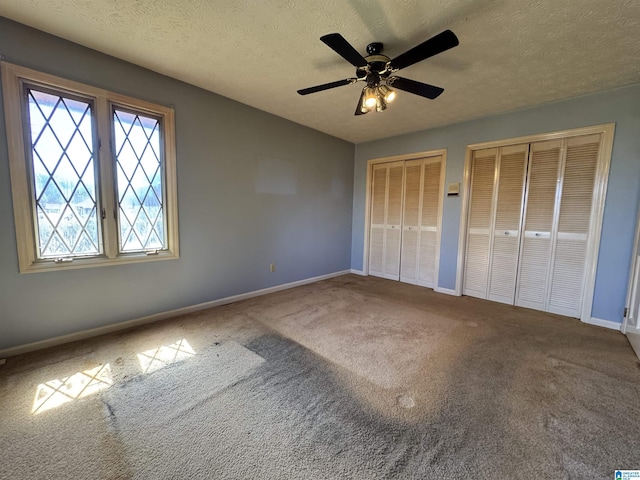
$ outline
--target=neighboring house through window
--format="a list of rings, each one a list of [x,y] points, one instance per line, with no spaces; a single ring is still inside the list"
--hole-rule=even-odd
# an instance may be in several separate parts
[[[174,109],[142,101],[6,63],[1,64],[20,272],[28,272],[174,258],[178,258],[178,241],[174,118]]]

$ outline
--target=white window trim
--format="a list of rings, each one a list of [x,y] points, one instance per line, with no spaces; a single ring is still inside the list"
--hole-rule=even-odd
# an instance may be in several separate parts
[[[20,273],[40,272],[173,259],[179,258],[175,132],[175,116],[172,108],[155,104],[5,62],[1,62],[1,69],[10,171],[19,266]],[[95,112],[101,145],[95,157],[100,171],[100,195],[101,205],[106,211],[107,220],[102,220],[102,232],[104,243],[104,255],[85,258],[75,258],[70,262],[38,261],[36,254],[36,244],[32,202],[30,195],[28,165],[25,147],[24,125],[21,94],[23,81],[51,87],[74,94],[93,98],[95,102]],[[114,173],[115,164],[112,153],[111,112],[112,105],[128,108],[162,117],[163,121],[164,177],[166,196],[165,200],[167,248],[151,255],[145,252],[118,254],[117,222],[113,219],[117,204],[115,196]]]

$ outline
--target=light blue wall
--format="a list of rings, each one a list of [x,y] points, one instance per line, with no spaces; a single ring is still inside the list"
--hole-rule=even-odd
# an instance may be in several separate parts
[[[597,271],[592,317],[621,323],[625,303],[633,240],[640,196],[640,84],[623,88],[454,125],[357,145],[354,178],[352,269],[361,270],[363,262],[363,240],[365,217],[366,164],[369,159],[444,148],[448,149],[446,176],[446,183],[462,182],[466,145],[476,143],[600,124],[615,122],[616,128]],[[458,239],[461,207],[461,197],[444,198],[444,205],[439,287],[455,289]]]
[[[8,61],[158,103],[175,105],[178,172],[178,191],[181,256],[179,260],[19,275],[12,207],[4,116],[0,113],[0,349],[87,329],[350,268],[354,145],[200,89],[0,18],[0,51]],[[277,273],[269,273],[269,263],[277,263]]]

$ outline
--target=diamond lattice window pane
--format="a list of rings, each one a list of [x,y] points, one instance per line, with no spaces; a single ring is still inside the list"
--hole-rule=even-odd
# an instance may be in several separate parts
[[[38,257],[43,259],[64,256],[96,255],[102,253],[99,235],[96,195],[92,108],[91,103],[27,88],[34,196],[36,207],[36,230],[38,234]]]
[[[160,155],[160,122],[155,118],[116,109],[113,118],[117,171],[116,175],[117,183],[119,210],[120,252],[129,252],[167,248],[164,233],[164,216],[162,186],[162,161]]]

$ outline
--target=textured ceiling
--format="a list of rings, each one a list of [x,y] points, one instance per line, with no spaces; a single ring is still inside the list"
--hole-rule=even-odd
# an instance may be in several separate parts
[[[640,82],[640,0],[381,0],[125,0],[0,0],[0,15],[187,82],[329,134],[357,143],[439,126],[601,90]],[[320,35],[339,32],[363,54],[368,42],[384,41],[386,55],[393,57],[449,27],[460,38],[460,46],[402,71],[402,76],[444,87],[446,91],[433,102],[402,91],[385,112],[354,117],[353,113],[363,84],[350,85],[302,97],[296,93],[297,89],[354,76],[354,68],[319,40]]]

